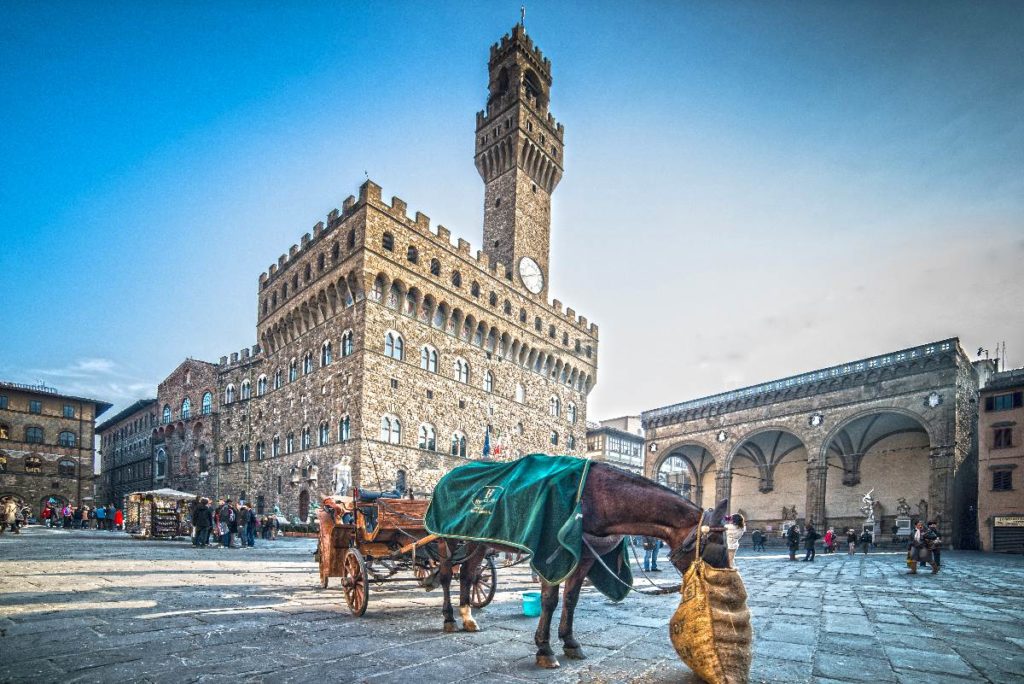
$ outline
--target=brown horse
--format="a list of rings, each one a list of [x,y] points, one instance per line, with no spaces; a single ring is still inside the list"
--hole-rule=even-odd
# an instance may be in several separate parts
[[[592,463],[582,494],[583,527],[585,544],[578,568],[564,581],[563,608],[558,633],[565,657],[582,660],[585,656],[573,635],[573,617],[584,579],[595,562],[594,553],[605,554],[617,547],[625,535],[648,536],[665,540],[671,550],[670,560],[682,575],[695,558],[694,541],[702,516],[702,509],[673,491],[648,479],[600,462]],[[481,570],[481,562],[490,549],[518,551],[501,547],[470,543],[460,571],[460,612],[466,632],[480,629],[472,614],[470,603],[470,589]],[[541,615],[535,636],[537,665],[547,668],[560,667],[550,645],[550,627],[553,613],[558,603],[558,586],[544,582],[542,586]],[[446,632],[456,631],[451,596],[452,562],[442,562],[439,569],[439,580],[444,592],[444,628]],[[726,567],[728,560],[719,535],[711,535],[711,542],[702,554],[704,560],[717,567]],[[722,500],[709,518],[716,527],[726,513],[727,500]],[[452,549],[456,543],[441,541]],[[443,549],[442,556],[448,556],[447,549]]]

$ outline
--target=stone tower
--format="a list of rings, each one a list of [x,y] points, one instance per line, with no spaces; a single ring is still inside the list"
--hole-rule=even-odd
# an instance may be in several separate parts
[[[551,64],[533,44],[521,23],[490,48],[489,91],[486,111],[477,113],[475,164],[485,183],[483,249],[494,261],[506,264],[508,277],[519,280],[532,293],[545,298],[548,290],[551,205],[551,194],[562,176],[563,128],[548,112],[551,82]]]

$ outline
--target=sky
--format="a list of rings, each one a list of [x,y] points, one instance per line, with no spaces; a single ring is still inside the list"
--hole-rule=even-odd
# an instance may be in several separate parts
[[[565,127],[565,176],[553,196],[550,294],[600,326],[599,372],[588,403],[588,419],[615,417],[957,335],[970,357],[1005,340],[1009,367],[1024,365],[1024,7],[1017,2],[748,2],[530,3],[526,29],[553,64],[551,111]],[[368,177],[477,249],[481,242],[484,187],[473,165],[475,114],[486,101],[488,47],[519,20],[519,2],[45,2],[8,0],[0,10],[0,379],[48,385],[123,405],[156,392],[156,385],[187,356],[213,361],[255,343],[257,277]]]

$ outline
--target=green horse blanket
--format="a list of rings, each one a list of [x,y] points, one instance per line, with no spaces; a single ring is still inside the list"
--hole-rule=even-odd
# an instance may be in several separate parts
[[[590,464],[589,460],[565,456],[531,454],[512,462],[472,462],[454,469],[439,481],[425,517],[425,527],[431,533],[451,538],[498,544],[520,549],[532,554],[531,567],[546,581],[553,584],[561,583],[577,568],[583,551],[583,521],[581,498]],[[626,597],[633,582],[625,538],[622,544],[596,562],[587,576],[595,587],[610,599],[617,601]]]

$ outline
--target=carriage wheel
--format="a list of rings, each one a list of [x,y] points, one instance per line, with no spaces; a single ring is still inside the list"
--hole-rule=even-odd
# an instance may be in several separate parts
[[[479,609],[488,605],[492,600],[496,592],[497,580],[497,575],[496,564],[493,556],[488,556],[484,561],[480,569],[480,573],[477,579],[470,588],[470,605],[474,608]]]
[[[365,561],[359,551],[353,547],[346,551],[343,562],[343,588],[347,604],[354,616],[359,617],[363,615],[367,609],[369,589]]]

